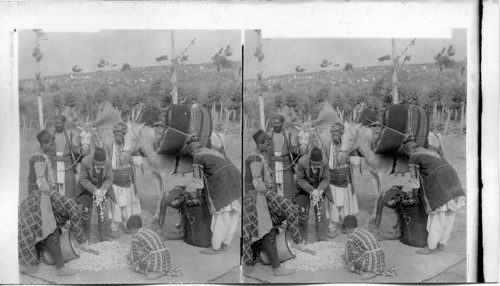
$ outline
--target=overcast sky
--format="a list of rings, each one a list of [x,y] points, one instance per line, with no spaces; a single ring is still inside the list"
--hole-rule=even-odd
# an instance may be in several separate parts
[[[261,42],[265,56],[263,63],[264,77],[295,73],[295,67],[299,65],[308,72],[321,70],[320,64],[325,58],[334,64],[339,64],[342,69],[349,62],[356,67],[379,65],[378,57],[392,54],[392,46],[391,39],[371,38],[360,39],[346,38],[302,39],[275,39],[263,39]],[[467,52],[467,34],[465,29],[453,31],[451,39],[427,39],[417,38],[415,44],[409,48],[407,54],[412,55],[410,63],[425,63],[434,62],[434,56],[445,46],[453,45],[456,51],[455,60],[462,60],[466,58]],[[253,56],[257,43],[256,32],[248,31],[245,35],[245,78],[256,78],[257,70],[257,59]],[[412,39],[396,39],[396,48],[400,52],[406,48]]]
[[[120,67],[125,63],[129,63],[133,67],[157,65],[155,58],[166,54],[171,59],[171,35],[170,30],[102,30],[98,32],[46,32],[48,41],[41,41],[41,49],[44,56],[41,63],[43,76],[71,73],[72,66],[77,65],[87,72],[99,70],[97,66],[101,58]],[[189,57],[188,64],[194,64],[211,62],[211,58],[222,46],[226,47],[229,43],[233,48],[232,60],[241,61],[241,31],[237,30],[177,30],[175,36],[176,53],[180,53],[189,43],[192,39],[196,38],[195,45],[190,47],[187,53]],[[32,55],[35,42],[35,33],[31,30],[20,30],[19,35],[19,78],[33,78],[35,71],[35,61]]]

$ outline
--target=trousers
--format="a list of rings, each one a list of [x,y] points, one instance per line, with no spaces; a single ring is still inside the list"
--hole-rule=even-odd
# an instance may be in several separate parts
[[[96,210],[98,215],[98,223],[99,235],[100,241],[108,241],[110,236],[110,223],[108,211],[106,202],[102,202],[102,204],[96,206]],[[91,221],[93,209],[93,200],[90,200],[89,204],[83,205],[90,210],[90,215],[89,213],[88,219],[83,219],[83,225],[84,233],[88,241],[90,241],[91,227]],[[88,196],[92,197],[91,193],[85,192],[80,196]]]
[[[314,213],[316,229],[317,236],[319,241],[326,241],[327,239],[328,229],[329,225],[329,221],[326,217],[325,200],[328,200],[326,196],[327,195],[323,195],[323,200],[319,202],[317,206],[314,206]],[[309,230],[308,225],[310,207],[310,203],[308,203],[305,209],[305,212],[299,214],[299,230],[305,242],[307,242],[308,234]]]
[[[38,242],[35,246],[37,253],[39,253],[43,251],[43,247],[45,247],[48,251],[52,257],[55,263],[56,268],[59,269],[64,267],[64,263],[60,242],[60,236],[61,232],[60,228],[56,228],[56,230],[42,241]]]
[[[255,242],[251,245],[252,251],[254,254],[254,256],[258,254],[261,249],[265,249],[264,250],[270,261],[273,269],[277,269],[281,266],[276,243],[276,238],[278,234],[278,228],[273,228],[269,233],[264,236],[259,240]]]

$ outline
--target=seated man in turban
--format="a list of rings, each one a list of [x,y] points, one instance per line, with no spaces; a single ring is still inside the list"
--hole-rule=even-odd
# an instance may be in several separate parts
[[[361,275],[361,279],[366,280],[370,279],[378,275],[390,276],[394,276],[398,275],[396,267],[386,265],[386,261],[385,254],[377,239],[373,234],[366,230],[358,228],[357,218],[352,215],[347,215],[344,219],[342,225],[348,235],[344,257],[347,267],[350,271]]]
[[[449,164],[445,158],[434,151],[420,147],[413,141],[409,141],[404,146],[405,153],[409,157],[410,173],[410,186],[418,196],[423,200],[425,209],[428,215],[427,224],[428,235],[427,244],[425,248],[417,250],[417,254],[434,254],[443,250],[451,234],[454,225],[455,213],[460,207],[465,205],[465,193],[460,182],[458,175],[454,168]]]
[[[130,215],[137,215],[141,213],[141,208],[139,199],[136,188],[133,163],[131,156],[123,156],[124,136],[127,131],[127,126],[121,122],[114,126],[113,132],[115,141],[109,145],[105,147],[110,159],[113,171],[113,183],[111,187],[112,188],[116,198],[116,203],[111,200],[108,200],[108,204],[111,224],[111,237],[115,238],[119,237],[119,227],[122,223],[126,232],[126,222]]]
[[[243,203],[243,248],[242,263],[247,266],[251,266],[259,261],[259,251],[264,250],[271,263],[274,276],[294,275],[295,271],[286,269],[281,267],[280,258],[277,251],[276,238],[278,234],[278,228],[286,221],[286,229],[291,235],[294,242],[300,245],[303,250],[303,239],[299,230],[299,213],[304,210],[299,206],[294,204],[289,200],[272,190],[272,186],[268,159],[270,144],[270,138],[264,131],[260,130],[253,135],[254,140],[257,145],[257,149],[245,160],[245,193]]]
[[[293,146],[290,133],[288,133],[283,129],[284,117],[281,115],[276,115],[273,119],[273,129],[270,134],[271,147],[270,150],[270,166],[274,172],[273,183],[273,188],[280,194],[290,199],[293,192],[295,182],[293,174],[294,170],[294,164],[293,166],[294,159],[297,155],[297,146]]]
[[[77,196],[87,196],[94,200],[88,200],[90,203],[84,206],[90,210],[91,215],[93,207],[92,201],[95,201],[96,206],[96,210],[98,213],[98,221],[100,241],[109,241],[110,227],[108,216],[107,204],[106,201],[109,196],[116,203],[116,199],[113,192],[110,188],[114,180],[113,171],[110,160],[107,159],[105,150],[101,148],[96,148],[94,152],[84,157],[80,165],[80,170],[78,180],[81,193]],[[90,219],[84,222],[85,234],[90,241]]]
[[[222,251],[227,251],[230,243],[236,231],[240,216],[241,210],[241,173],[231,161],[226,156],[215,150],[204,147],[195,139],[187,145],[190,154],[193,158],[193,163],[194,169],[193,174],[195,187],[204,199],[208,199],[209,210],[212,215],[211,227],[212,233],[212,246],[201,251],[202,254],[218,254]]]
[[[76,197],[77,189],[77,185],[76,174],[77,170],[75,161],[78,156],[80,144],[78,136],[74,136],[71,132],[68,132],[65,128],[66,117],[63,115],[59,115],[55,117],[55,153],[52,158],[53,169],[56,171],[56,180],[58,191],[62,194],[74,199]]]
[[[59,276],[73,275],[78,272],[65,267],[59,239],[62,227],[69,221],[69,228],[75,235],[77,241],[81,244],[83,249],[87,249],[87,240],[83,233],[82,222],[85,209],[74,201],[56,191],[54,180],[54,174],[50,160],[50,155],[54,148],[54,138],[47,130],[43,130],[36,136],[40,144],[40,148],[30,162],[30,174],[29,178],[31,190],[26,198],[22,200],[18,208],[18,257],[20,266],[36,266],[39,262],[39,258],[42,248],[46,248],[54,261]]]
[[[326,212],[324,202],[327,195],[332,195],[329,191],[330,175],[330,171],[327,163],[323,156],[322,151],[319,147],[314,147],[309,154],[300,158],[297,165],[297,178],[296,183],[297,187],[293,196],[293,202],[298,204],[306,210],[300,216],[301,234],[307,242],[308,234],[308,226],[309,212],[311,199],[313,200],[314,210],[316,221],[316,228],[317,236],[319,241],[326,241],[328,233],[328,221],[326,218]]]
[[[129,258],[132,264],[132,268],[136,271],[146,275],[146,279],[150,280],[159,278],[164,275],[171,276],[182,276],[182,268],[176,265],[172,265],[170,259],[171,257],[167,247],[161,236],[152,230],[146,228],[142,228],[142,218],[136,215],[131,215],[127,222],[127,229],[129,229],[133,235],[130,249]]]

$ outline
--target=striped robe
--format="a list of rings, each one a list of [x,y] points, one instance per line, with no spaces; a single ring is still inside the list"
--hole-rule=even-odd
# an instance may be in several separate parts
[[[397,276],[397,269],[393,266],[387,266],[386,263],[385,254],[375,236],[366,230],[357,228],[353,233],[348,235],[347,243],[345,251],[345,257],[348,269],[353,272],[360,274],[364,272],[371,272],[375,273],[378,272],[385,276]]]
[[[144,274],[148,274],[148,272],[164,272],[170,276],[182,276],[182,268],[176,265],[171,264],[169,251],[159,235],[152,230],[141,228],[132,238],[130,253],[130,257],[133,269]]]

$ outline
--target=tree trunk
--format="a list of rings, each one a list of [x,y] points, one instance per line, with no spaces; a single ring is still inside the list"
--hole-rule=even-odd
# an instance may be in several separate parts
[[[178,104],[178,100],[177,81],[177,61],[175,57],[175,43],[174,32],[175,31],[171,30],[171,36],[172,56],[172,69],[173,67],[172,76],[172,103],[174,104]]]
[[[219,124],[221,124],[223,120],[223,116],[224,104],[222,101],[220,104],[219,122]]]
[[[264,107],[264,103],[262,87],[263,76],[262,75],[262,61],[258,59],[258,73],[260,76],[258,77],[258,81],[259,89],[258,87],[259,101],[260,121],[261,128],[265,130],[265,120]],[[256,30],[257,34],[257,47],[261,49],[262,52],[261,39],[261,30]]]
[[[230,114],[228,110],[226,108],[226,118],[224,130],[224,136],[226,136],[229,123]]]
[[[398,96],[397,77],[397,70],[398,64],[396,60],[396,43],[394,37],[392,40],[392,50],[393,68],[394,68],[393,73],[392,79],[393,91],[392,89],[393,104],[397,104],[399,103]]]
[[[461,104],[460,124],[459,134],[460,138],[462,135],[463,125],[465,113],[464,110],[464,106],[465,106],[463,102]]]
[[[447,112],[447,118],[443,137],[446,137],[447,131],[448,131],[449,123],[452,111],[451,109],[446,108]],[[443,112],[444,114],[444,109]]]
[[[437,121],[436,123],[438,114],[437,111],[437,102],[434,102],[433,113],[433,118],[434,128],[434,132],[437,132]]]

